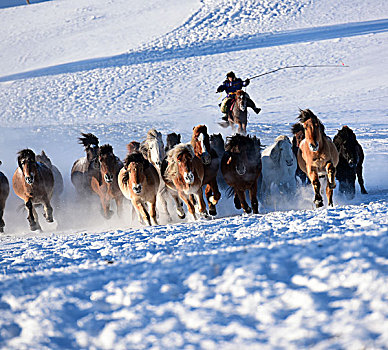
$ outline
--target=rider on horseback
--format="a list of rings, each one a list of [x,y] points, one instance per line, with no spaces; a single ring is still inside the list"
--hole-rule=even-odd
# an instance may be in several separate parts
[[[243,80],[239,78],[236,78],[235,73],[231,71],[231,72],[227,73],[226,77],[227,79],[217,89],[217,93],[224,91],[226,91],[227,95],[221,103],[221,112],[225,114],[222,119],[228,121],[228,114],[234,100],[236,91],[241,89],[249,85],[250,81],[249,79]],[[247,93],[247,107],[252,108],[257,115],[261,111],[250,98]]]

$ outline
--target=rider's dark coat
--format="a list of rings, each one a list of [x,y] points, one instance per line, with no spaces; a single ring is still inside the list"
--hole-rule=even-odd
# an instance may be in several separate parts
[[[244,82],[241,78],[237,78],[232,81],[226,80],[225,80],[222,85],[219,86],[217,90],[218,92],[227,91],[225,92],[229,95],[227,96],[233,95],[237,90],[241,90],[241,89],[249,84],[249,82],[245,81]]]

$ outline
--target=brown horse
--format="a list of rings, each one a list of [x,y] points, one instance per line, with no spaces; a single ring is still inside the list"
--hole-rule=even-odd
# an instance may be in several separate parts
[[[114,199],[117,209],[117,214],[121,217],[123,201],[124,198],[118,184],[118,175],[123,166],[123,164],[118,157],[114,155],[112,146],[108,144],[99,147],[99,155],[98,157],[100,165],[99,177],[92,177],[91,182],[91,186],[94,192],[98,195],[100,199],[104,217],[109,220],[112,216],[113,212],[110,208],[110,202]]]
[[[159,176],[157,171],[153,165],[149,161],[144,158],[142,154],[138,152],[131,153],[133,154],[128,154],[124,162],[124,166],[120,171],[118,177],[118,182],[120,189],[125,197],[131,200],[133,206],[138,213],[139,221],[149,225],[158,225],[156,215],[156,199],[160,182]],[[149,205],[149,213],[146,204],[148,203]]]
[[[86,156],[78,159],[73,165],[71,171],[71,180],[75,188],[77,193],[83,198],[87,197],[94,193],[91,187],[91,181],[92,177],[98,177],[100,172],[99,165],[98,156],[99,142],[98,138],[94,135],[90,133],[86,134],[82,132],[82,137],[79,138],[79,143],[83,145],[86,153]]]
[[[1,171],[0,174],[0,232],[4,232],[4,229],[5,223],[3,219],[5,204],[9,194],[9,183],[7,178]],[[0,166],[2,164],[1,160],[0,162]]]
[[[246,134],[247,120],[247,107],[248,97],[247,93],[242,90],[236,90],[234,101],[232,102],[232,106],[228,114],[228,122],[230,127],[231,126],[233,130],[236,123],[238,127],[236,132],[244,135]]]
[[[31,231],[40,230],[41,228],[38,221],[38,217],[34,205],[43,204],[45,217],[47,222],[53,222],[53,210],[50,203],[54,187],[54,177],[52,171],[44,164],[36,161],[35,153],[29,149],[23,149],[18,154],[18,167],[13,176],[13,188],[16,195],[24,200],[26,208],[28,209],[28,219]]]
[[[258,214],[258,202],[257,198],[258,180],[262,169],[260,151],[260,141],[255,136],[253,137],[236,134],[236,135],[227,138],[224,154],[221,161],[221,170],[226,183],[232,188],[235,195],[234,202],[237,209],[241,209],[241,206],[246,214],[252,211],[245,199],[245,191],[249,190],[252,209],[254,214]]]
[[[167,155],[162,164],[161,173],[162,177],[168,188],[174,191],[173,197],[177,206],[178,214],[181,218],[184,217],[184,213],[179,213],[180,208],[179,199],[180,198],[184,201],[188,208],[189,213],[196,219],[195,204],[198,204],[200,216],[207,217],[206,206],[203,198],[202,187],[204,176],[204,168],[201,161],[195,156],[193,148],[190,144],[178,144],[167,153]]]
[[[315,195],[314,202],[317,207],[323,207],[323,200],[320,191],[320,183],[319,178],[324,176],[327,180],[326,193],[329,206],[333,206],[333,190],[336,186],[335,180],[336,168],[339,161],[339,155],[335,145],[331,139],[326,135],[324,126],[318,118],[310,109],[300,110],[299,120],[303,125],[305,132],[305,138],[300,144],[297,158],[300,169],[306,173],[313,186]]]
[[[220,165],[220,158],[215,150],[210,147],[210,139],[208,134],[206,125],[199,125],[193,128],[193,132],[191,142],[195,155],[202,161],[204,169],[204,176],[202,184],[206,185],[205,194],[209,208],[209,214],[213,216],[217,215],[216,206],[221,197],[217,182],[217,175]]]
[[[54,179],[54,188],[53,192],[52,201],[54,204],[55,202],[54,207],[59,206],[60,198],[59,198],[61,194],[62,194],[64,189],[64,185],[63,178],[58,168],[54,165],[52,163],[50,159],[43,150],[42,150],[40,155],[36,155],[36,161],[44,164],[48,167],[50,168],[53,173]]]

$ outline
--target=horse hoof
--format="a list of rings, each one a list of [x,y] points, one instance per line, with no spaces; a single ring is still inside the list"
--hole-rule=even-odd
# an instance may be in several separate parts
[[[241,203],[239,199],[237,198],[239,197],[234,197],[234,200],[235,208],[239,210],[240,208],[241,210]]]
[[[181,214],[178,213],[178,217],[181,219],[185,219],[186,216],[185,213]]]
[[[252,211],[253,210],[249,207],[245,208],[247,209],[244,209],[244,211],[246,214],[250,214]]]
[[[30,228],[32,232],[33,231],[41,230],[41,228],[39,224],[35,223],[36,224],[30,224]]]
[[[47,220],[46,221],[50,223],[53,223],[54,222],[53,217],[49,217],[45,219]]]
[[[316,206],[316,208],[324,207],[323,206],[323,201],[314,201],[314,202]]]
[[[368,194],[368,192],[364,189],[362,189],[361,192],[363,194]]]
[[[218,215],[217,214],[216,208],[212,209],[214,208],[209,208],[209,215],[214,216]]]
[[[206,211],[201,213],[200,212],[200,217],[203,219],[209,219],[209,216],[207,212]]]

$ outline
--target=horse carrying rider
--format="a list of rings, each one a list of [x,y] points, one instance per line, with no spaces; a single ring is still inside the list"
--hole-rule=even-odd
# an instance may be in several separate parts
[[[248,78],[244,81],[240,78],[236,78],[235,73],[231,71],[226,74],[226,80],[217,89],[217,93],[224,91],[226,91],[227,95],[221,103],[221,112],[225,114],[221,119],[228,121],[228,114],[235,96],[236,91],[241,89],[249,85],[250,81]],[[260,108],[256,107],[255,103],[251,99],[247,93],[247,106],[253,109],[257,115],[261,110]]]

